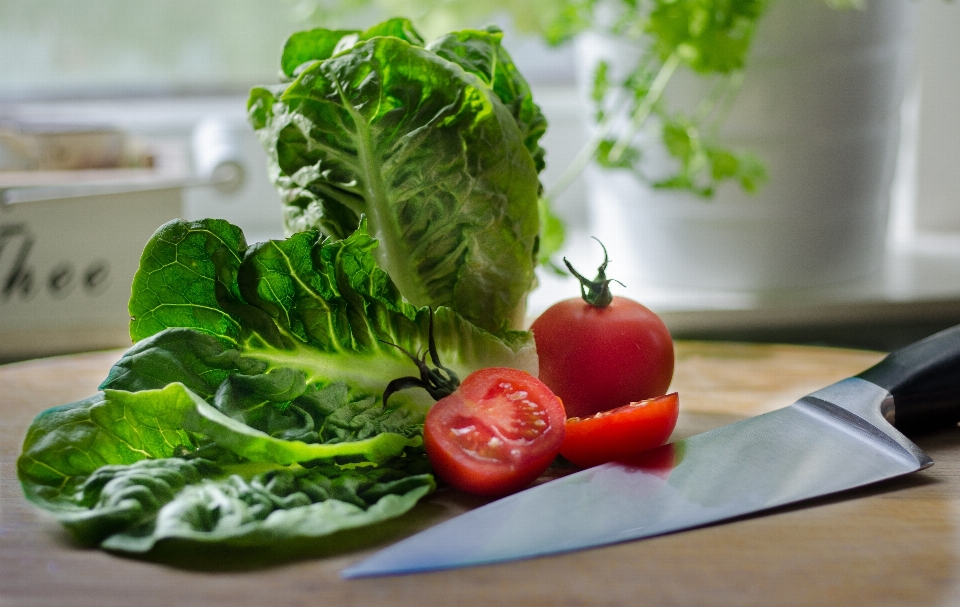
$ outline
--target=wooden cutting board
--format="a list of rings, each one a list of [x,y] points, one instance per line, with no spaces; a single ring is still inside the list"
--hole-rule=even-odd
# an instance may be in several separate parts
[[[862,489],[722,525],[598,549],[514,563],[402,577],[347,581],[339,579],[338,571],[378,548],[479,504],[484,500],[442,491],[424,501],[408,516],[360,536],[348,550],[333,553],[312,545],[294,553],[158,554],[138,560],[74,546],[56,521],[23,499],[15,474],[15,463],[27,425],[40,410],[92,395],[119,352],[106,352],[41,360],[0,367],[0,605],[5,606],[187,607],[204,605],[257,606],[372,606],[565,605],[943,605],[960,603],[960,430],[954,428],[914,438],[937,462],[930,470]],[[680,342],[674,389],[680,392],[682,413],[676,435],[689,435],[785,405],[816,389],[859,372],[883,358],[878,353],[797,346]]]

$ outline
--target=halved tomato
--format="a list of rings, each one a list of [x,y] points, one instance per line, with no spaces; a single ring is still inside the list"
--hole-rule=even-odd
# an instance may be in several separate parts
[[[425,447],[433,468],[440,478],[458,489],[479,495],[500,496],[522,489],[538,477],[556,457],[564,436],[565,411],[561,402],[539,379],[523,371],[505,368],[488,368],[473,373],[464,380],[456,391],[437,402],[427,414],[424,429]]]
[[[589,467],[612,461],[621,460],[665,443],[676,425],[679,412],[679,399],[676,392],[659,397],[640,401],[583,418],[571,417],[566,421],[564,439],[560,449],[561,455],[578,466]]]

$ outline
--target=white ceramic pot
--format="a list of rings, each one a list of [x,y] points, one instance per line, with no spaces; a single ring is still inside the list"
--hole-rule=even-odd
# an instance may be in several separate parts
[[[625,172],[590,166],[586,173],[592,234],[603,240],[621,276],[642,283],[716,290],[758,291],[811,287],[851,280],[876,271],[882,260],[892,179],[898,146],[901,103],[909,70],[915,3],[910,0],[870,0],[864,11],[835,11],[818,0],[774,0],[758,29],[742,88],[724,128],[724,144],[756,152],[764,161],[770,178],[758,195],[745,194],[736,184],[724,184],[710,201],[689,194],[651,189]],[[589,35],[578,43],[584,65],[591,65],[600,57],[623,61],[625,51]],[[679,101],[699,84],[678,77],[666,94]]]

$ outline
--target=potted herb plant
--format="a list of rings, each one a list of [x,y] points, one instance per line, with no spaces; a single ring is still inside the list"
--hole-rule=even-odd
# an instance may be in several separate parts
[[[811,0],[768,2],[653,2],[654,9],[640,20],[651,38],[625,37],[612,30],[587,32],[577,39],[583,81],[593,72],[591,96],[598,101],[597,160],[586,167],[592,234],[602,238],[620,267],[627,266],[633,284],[661,284],[709,290],[767,291],[830,285],[866,276],[880,267],[899,139],[900,111],[909,67],[913,3],[896,0],[874,0],[853,11]],[[609,104],[614,97],[605,91],[611,77],[627,94],[626,111]],[[707,25],[694,26],[707,6],[716,9]]]

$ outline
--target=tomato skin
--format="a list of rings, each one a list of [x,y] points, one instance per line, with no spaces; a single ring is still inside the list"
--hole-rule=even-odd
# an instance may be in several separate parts
[[[523,371],[501,368],[489,368],[475,372],[464,379],[457,391],[437,402],[428,413],[424,427],[424,445],[432,466],[439,477],[457,489],[478,495],[499,496],[518,491],[533,482],[555,459],[563,440],[566,416],[562,403],[539,379]]]
[[[660,318],[646,307],[630,299],[614,296],[612,303],[604,307],[593,306],[578,298],[569,299],[554,304],[536,319],[531,328],[535,338],[540,364],[539,377],[562,400],[569,416],[583,417],[645,399],[665,394],[672,379],[674,367],[673,343],[668,330]]]
[[[566,422],[564,439],[559,453],[579,467],[590,467],[611,461],[626,460],[642,452],[664,444],[674,429],[679,415],[679,399],[677,392],[638,402],[583,418],[571,417]]]

